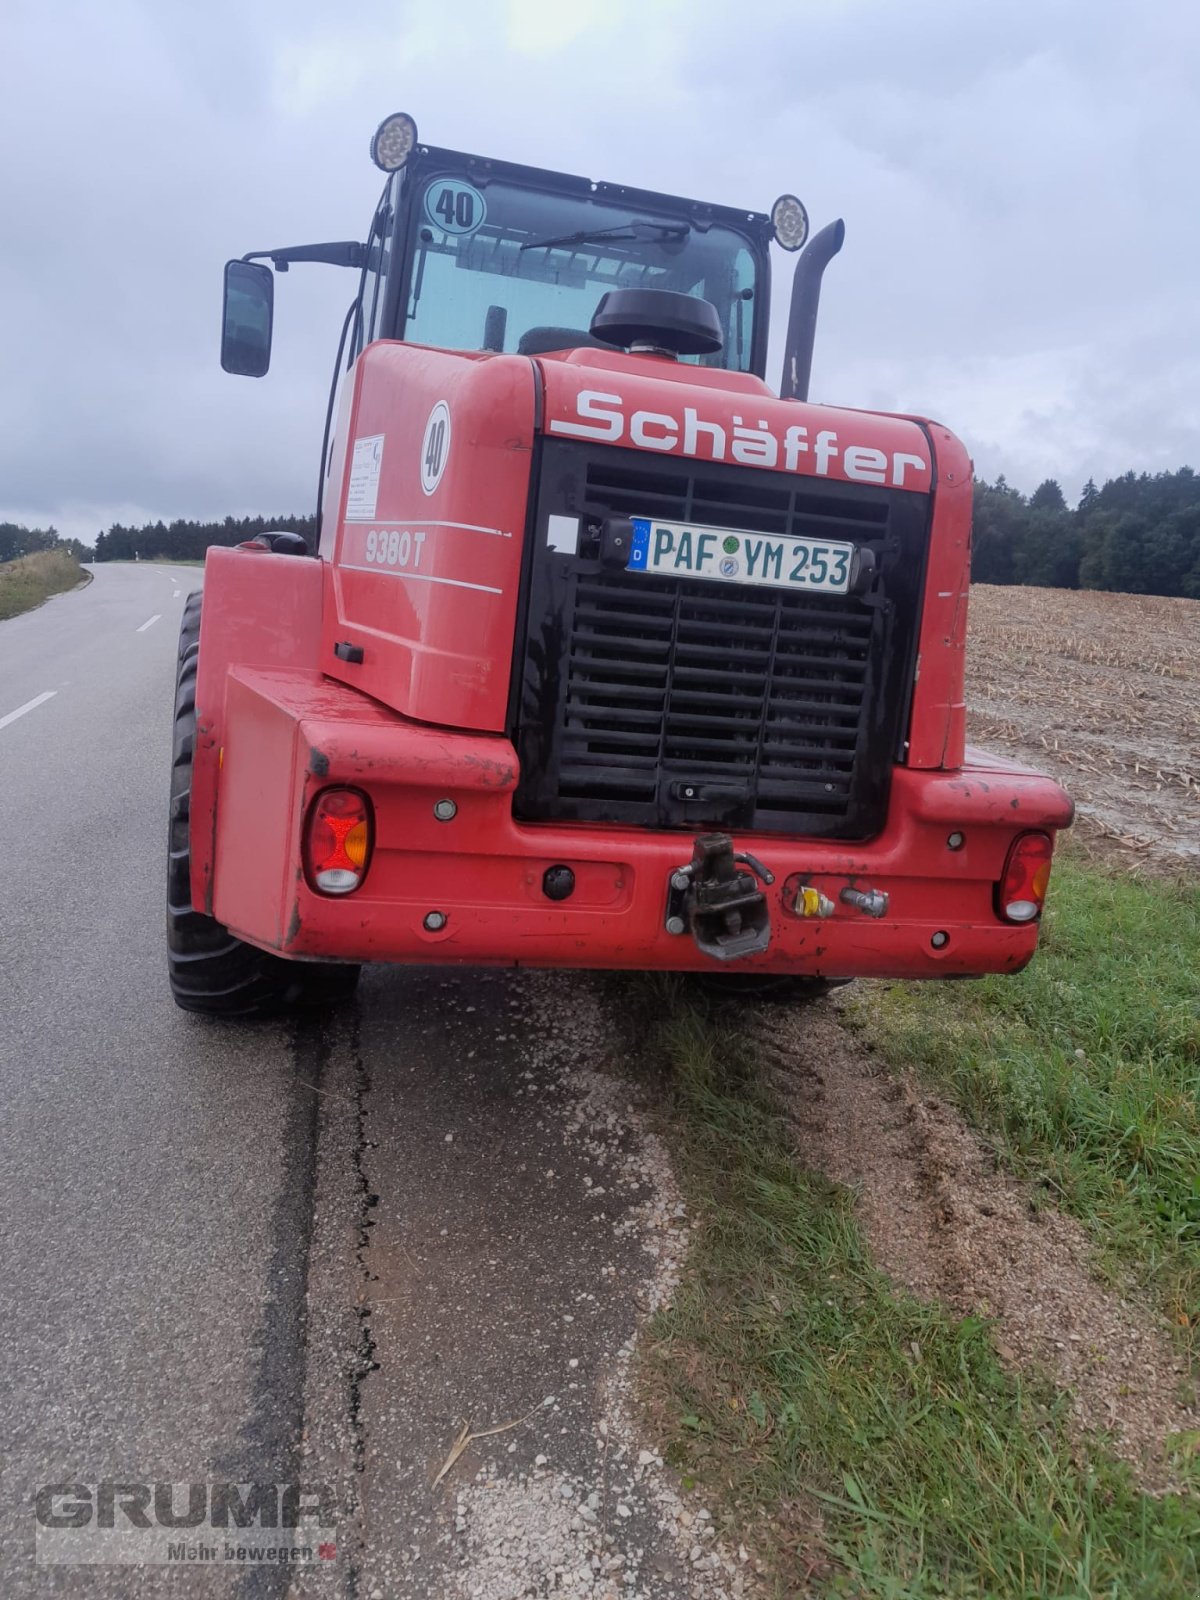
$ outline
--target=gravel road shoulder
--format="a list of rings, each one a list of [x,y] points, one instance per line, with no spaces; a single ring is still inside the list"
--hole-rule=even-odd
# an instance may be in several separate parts
[[[748,1557],[720,1546],[705,1506],[682,1501],[651,1440],[641,1436],[629,1375],[639,1326],[670,1295],[687,1244],[687,1220],[665,1153],[613,1065],[623,1043],[596,982],[584,974],[368,973],[365,1004],[343,1031],[321,1080],[323,1124],[310,1275],[307,1461],[312,1480],[335,1483],[345,1511],[338,1546],[344,1592],[370,1597],[492,1597],[571,1595],[719,1600],[752,1592]],[[293,1594],[330,1593],[325,1574],[298,1579]]]
[[[366,1600],[495,1600],[568,1594],[635,1600],[722,1600],[758,1592],[754,1556],[723,1543],[697,1493],[683,1494],[632,1384],[640,1328],[671,1296],[686,1261],[690,1221],[654,1122],[662,1111],[632,1026],[620,982],[569,973],[407,971],[366,973],[361,1005],[335,1024],[310,1079],[322,1105],[308,1297],[306,1428],[301,1448],[309,1480],[334,1485],[343,1511],[337,1567],[343,1594]],[[1164,1488],[1163,1438],[1198,1421],[1180,1400],[1180,1360],[1153,1317],[1091,1277],[1083,1230],[1053,1210],[1037,1209],[951,1108],[875,1058],[839,1021],[836,1004],[745,1007],[742,1022],[792,1124],[797,1160],[856,1191],[856,1208],[877,1260],[898,1284],[960,1312],[994,1319],[997,1351],[1010,1366],[1038,1368],[1071,1392],[1079,1427],[1106,1433],[1149,1488]],[[292,1594],[331,1594],[329,1572],[298,1577]]]

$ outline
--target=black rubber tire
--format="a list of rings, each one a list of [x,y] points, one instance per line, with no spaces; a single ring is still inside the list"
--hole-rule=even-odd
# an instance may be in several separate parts
[[[198,590],[186,600],[181,623],[175,702],[169,816],[167,910],[168,969],[172,996],[181,1009],[215,1017],[241,1017],[274,1013],[289,1007],[329,1007],[348,1000],[353,994],[361,971],[357,964],[287,961],[238,939],[214,919],[192,909],[189,830],[192,769],[196,728],[196,681],[202,597]]]

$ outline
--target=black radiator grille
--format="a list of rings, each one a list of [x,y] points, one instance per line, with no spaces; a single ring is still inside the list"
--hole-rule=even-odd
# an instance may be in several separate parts
[[[758,804],[775,810],[843,815],[847,809],[868,665],[871,617],[862,611],[781,590],[751,589],[742,592],[694,581],[600,573],[577,578],[568,663],[559,788],[562,795],[582,799],[599,792],[624,801],[654,803],[664,768],[677,769],[691,778],[757,785]]]
[[[523,771],[515,809],[529,819],[572,818],[681,827],[722,825],[836,837],[865,837],[881,827],[910,679],[927,510],[924,497],[744,468],[655,460],[630,452],[556,444],[545,447],[515,733]],[[601,565],[598,528],[605,515],[642,515],[702,527],[725,527],[785,537],[835,538],[870,548],[879,568],[872,591],[853,598],[636,572]],[[555,512],[580,518],[581,540],[575,555],[546,548],[546,517]]]

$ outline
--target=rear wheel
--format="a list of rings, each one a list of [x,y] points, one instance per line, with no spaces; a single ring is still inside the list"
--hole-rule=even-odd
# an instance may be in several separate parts
[[[186,601],[181,626],[175,703],[169,817],[167,914],[168,967],[172,995],[180,1008],[212,1016],[232,1017],[266,1013],[290,1006],[331,1006],[351,997],[361,971],[357,965],[287,961],[235,938],[220,922],[192,908],[189,831],[192,775],[196,729],[196,682],[202,597],[197,591]]]

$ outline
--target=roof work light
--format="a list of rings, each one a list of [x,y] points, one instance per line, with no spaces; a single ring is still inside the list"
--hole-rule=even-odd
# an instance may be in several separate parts
[[[393,172],[403,165],[417,141],[417,127],[414,119],[406,113],[394,113],[385,119],[378,127],[371,140],[371,159],[384,172]]]
[[[777,199],[772,207],[771,216],[775,239],[785,250],[793,252],[800,249],[808,238],[809,220],[805,208],[798,198],[790,194],[784,194]]]

